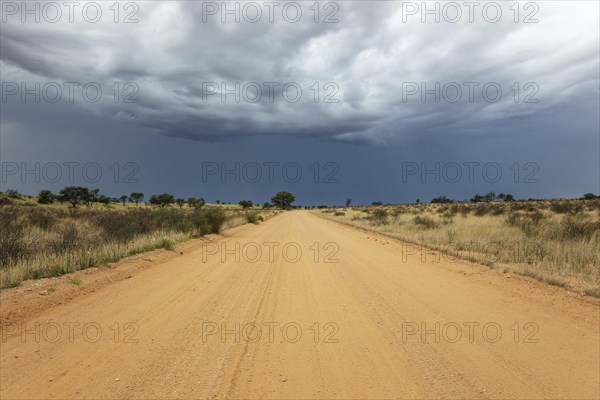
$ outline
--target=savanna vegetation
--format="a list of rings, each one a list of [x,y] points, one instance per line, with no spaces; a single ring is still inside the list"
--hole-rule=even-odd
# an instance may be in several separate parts
[[[444,197],[436,198],[432,204],[384,205],[379,202],[372,206],[328,209],[314,211],[328,218],[354,226],[390,236],[426,249],[437,250],[448,256],[446,260],[460,258],[484,264],[493,268],[500,268],[503,272],[523,274],[551,284],[579,290],[583,293],[600,297],[600,198],[588,193],[579,199],[515,201],[509,194],[500,196],[502,201],[494,201],[498,196],[475,195],[470,202],[453,202]],[[422,254],[431,261],[432,255]]]
[[[56,195],[46,190],[37,197],[22,195],[14,191],[0,194],[0,288],[18,286],[22,280],[63,275],[77,270],[110,264],[125,257],[160,248],[173,249],[175,244],[192,238],[219,232],[223,229],[247,223],[257,223],[276,211],[268,209],[247,210],[237,206],[233,207],[206,205],[204,199],[190,198],[185,202],[169,194],[151,195],[147,204],[142,202],[145,195],[138,192],[112,199],[101,195],[98,190],[69,186]]]

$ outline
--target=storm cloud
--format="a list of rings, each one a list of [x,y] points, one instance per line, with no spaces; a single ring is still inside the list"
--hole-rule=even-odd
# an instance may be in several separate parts
[[[379,2],[320,2],[318,15],[312,3],[300,2],[286,8],[287,2],[268,8],[268,2],[147,2],[120,8],[118,18],[108,3],[98,3],[103,16],[94,24],[81,17],[83,5],[73,11],[72,24],[63,5],[61,19],[54,23],[46,21],[56,17],[53,9],[40,8],[39,24],[21,9],[3,7],[1,71],[3,84],[3,105],[13,111],[20,106],[22,91],[6,86],[7,82],[23,84],[30,89],[39,82],[41,90],[50,82],[61,84],[62,96],[58,104],[47,101],[42,93],[40,102],[52,109],[64,107],[79,115],[90,113],[167,136],[214,141],[239,136],[272,135],[305,136],[361,142],[388,142],[414,135],[460,135],[486,134],[487,127],[504,128],[516,120],[543,118],[567,105],[594,102],[598,95],[598,4],[594,2],[569,3],[565,2],[519,3],[518,12],[507,2],[487,9],[485,1],[472,9],[459,2],[449,9],[445,3]],[[24,114],[16,111],[4,114],[2,124],[28,124]],[[82,86],[91,83],[88,92],[93,99],[95,87],[101,87],[103,96],[95,103],[81,94]],[[66,82],[77,82],[72,100],[67,98]]]

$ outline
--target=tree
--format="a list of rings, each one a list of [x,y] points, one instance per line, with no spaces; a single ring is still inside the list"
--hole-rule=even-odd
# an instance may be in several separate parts
[[[483,197],[484,201],[489,202],[491,202],[495,200],[496,198],[496,193],[494,192],[487,192]]]
[[[149,200],[150,204],[160,206],[158,207],[162,208],[170,204],[174,203],[175,200],[173,194],[164,193],[162,194],[156,195],[152,195]]]
[[[266,202],[264,204],[263,202],[262,208],[265,209],[271,208],[273,206],[270,203]]]
[[[216,204],[220,204],[222,202],[220,200],[216,200]]]
[[[452,203],[452,200],[451,200],[444,196],[439,196],[441,197],[433,198],[431,201],[431,203]]]
[[[420,204],[420,199],[417,198],[416,200],[416,204]]]
[[[345,203],[345,207],[349,207],[351,205],[352,199],[348,198],[349,199],[346,199]]]
[[[185,200],[181,198],[177,198],[175,201],[175,203],[182,209],[186,202]]]
[[[593,200],[599,197],[600,196],[597,196],[592,193],[587,193],[582,196],[583,201],[584,200]]]
[[[253,203],[252,201],[248,200],[243,200],[239,202],[239,205],[244,209],[246,209],[252,207]]]
[[[122,203],[124,207],[126,202],[128,198],[128,196],[127,195],[122,195],[122,197],[121,195],[119,199]]]
[[[53,193],[49,190],[41,190],[39,193],[37,202],[40,204],[52,204],[54,200],[55,197]]]
[[[503,201],[506,202],[514,201],[514,199],[513,195],[509,194],[500,193],[497,197],[498,199]]]
[[[283,191],[278,193],[270,199],[273,205],[282,209],[288,209],[295,200],[295,196],[288,192]]]
[[[134,202],[136,205],[136,207],[139,203],[139,202],[143,201],[144,195],[143,193],[139,192],[134,192],[130,194],[129,199],[130,202]]]
[[[92,207],[93,203],[97,201],[98,197],[99,197],[100,189],[97,188],[90,191],[85,201],[87,207]]]
[[[198,209],[204,206],[205,204],[205,200],[202,198],[189,197],[187,200],[188,207],[190,208],[194,208]]]
[[[96,201],[102,204],[107,205],[110,203],[111,199],[108,197],[104,195],[100,195]]]
[[[380,206],[384,204],[380,201],[376,201],[371,203],[373,204],[371,205],[376,206]]]
[[[477,193],[469,200],[472,202],[477,203],[483,201],[484,198],[485,197]]]
[[[70,187],[66,187],[62,189],[59,193],[59,198],[61,202],[65,201],[71,204],[72,208],[76,208],[78,204],[83,202],[87,202],[90,197],[90,193],[88,188],[82,187],[77,187],[74,186]]]
[[[7,190],[6,191],[6,195],[10,198],[16,199],[20,199],[21,197],[20,193],[15,189],[9,189]]]

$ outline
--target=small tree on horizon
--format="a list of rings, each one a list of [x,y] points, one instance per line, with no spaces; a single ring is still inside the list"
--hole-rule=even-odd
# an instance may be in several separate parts
[[[150,204],[154,205],[158,205],[161,209],[162,208],[170,204],[173,204],[175,200],[173,194],[164,193],[162,194],[156,195],[152,195],[149,200]]]
[[[40,204],[52,204],[54,200],[55,197],[53,193],[49,190],[41,190],[39,193],[37,202]]]
[[[252,207],[253,203],[252,201],[248,200],[243,200],[238,203],[243,209],[246,209]]]
[[[273,205],[282,209],[286,209],[290,208],[292,203],[296,200],[294,195],[288,192],[283,191],[278,193],[270,199]]]
[[[72,208],[76,208],[78,204],[85,202],[90,198],[90,193],[88,188],[72,186],[63,188],[59,193],[59,200],[70,203]]]
[[[139,204],[139,202],[143,201],[144,195],[143,193],[139,192],[132,192],[129,197],[130,201],[135,203],[137,207],[137,205]]]

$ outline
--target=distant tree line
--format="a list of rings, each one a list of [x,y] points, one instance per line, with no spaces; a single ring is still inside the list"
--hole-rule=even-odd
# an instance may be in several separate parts
[[[497,200],[500,201],[510,202],[515,200],[513,195],[503,193],[497,194],[494,192],[489,192],[482,195],[478,193],[473,196],[469,201],[474,203],[485,202],[492,202]],[[450,199],[445,196],[441,196],[432,199],[430,203],[439,203],[437,204],[452,203],[456,201]]]
[[[74,208],[82,204],[90,207],[95,203],[107,204],[112,203],[121,203],[124,205],[128,202],[138,205],[144,200],[145,195],[141,192],[134,192],[128,195],[123,195],[119,197],[108,197],[100,193],[100,189],[90,189],[85,187],[75,186],[69,186],[60,190],[59,194],[55,194],[48,190],[40,190],[37,201],[40,204],[51,204],[55,202],[68,203]],[[152,194],[148,200],[148,204],[162,208],[174,204],[182,208],[187,205],[189,208],[198,209],[203,207],[206,203],[204,198],[189,197],[186,201],[182,198],[177,198],[173,195],[168,193]],[[288,192],[280,192],[271,198],[271,203],[266,202],[262,205],[263,209],[272,208],[288,209],[295,208],[291,205],[295,200],[295,196]],[[244,210],[258,205],[249,200],[243,200],[238,203]],[[217,199],[216,204],[226,204]]]

